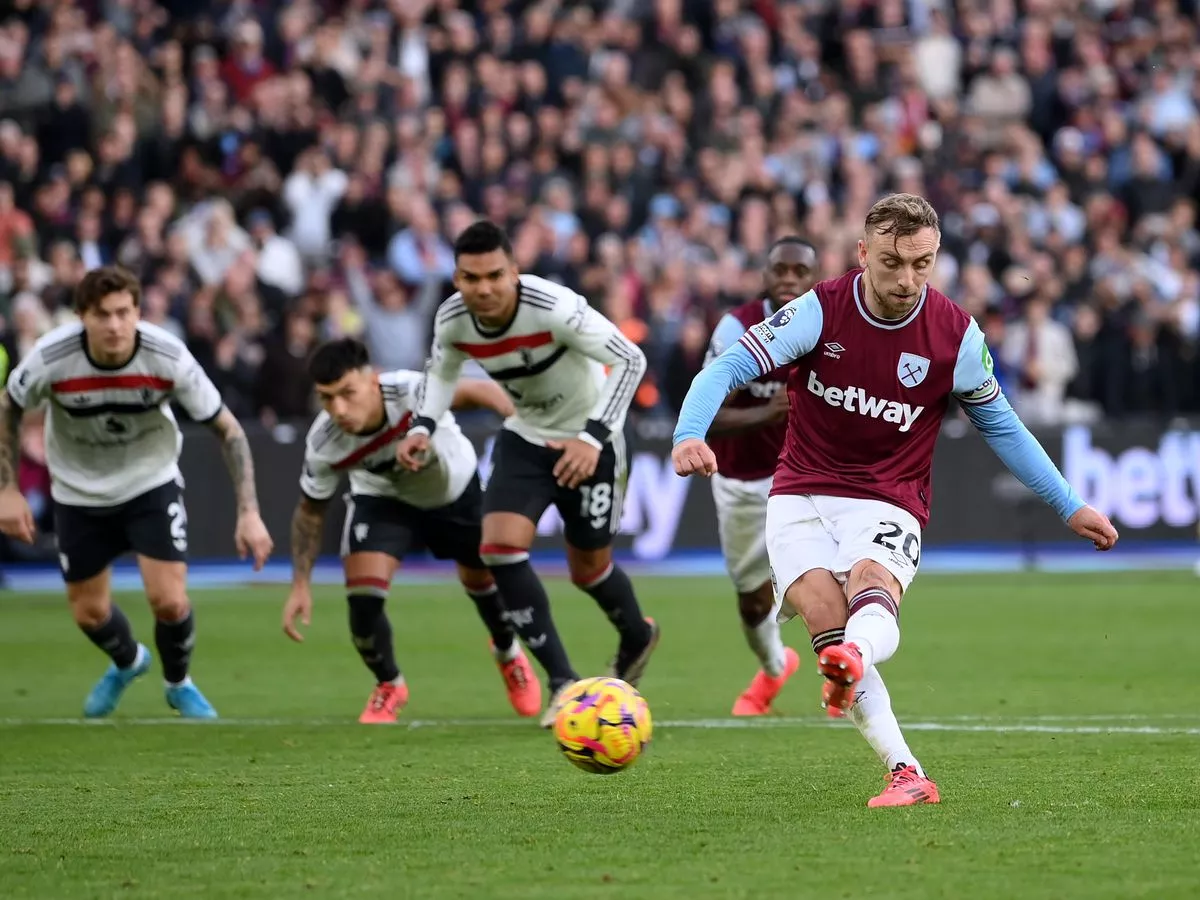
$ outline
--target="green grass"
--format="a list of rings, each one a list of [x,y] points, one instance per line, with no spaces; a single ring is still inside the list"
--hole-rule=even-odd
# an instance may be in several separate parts
[[[737,625],[731,591],[723,580],[640,580],[643,603],[662,623],[664,639],[642,686],[659,726],[650,753],[626,773],[606,779],[578,772],[559,757],[548,734],[511,715],[469,601],[452,588],[396,588],[390,605],[400,655],[413,695],[405,719],[423,727],[365,728],[353,723],[371,686],[349,642],[340,592],[322,590],[306,644],[292,645],[278,631],[283,591],[264,588],[199,593],[195,678],[226,719],[224,725],[138,724],[168,715],[157,676],[134,685],[111,727],[37,723],[75,717],[104,660],[74,629],[60,597],[0,598],[0,898],[289,898],[296,897],[509,898],[1168,898],[1200,895],[1200,817],[1197,584],[1191,576],[921,578],[905,602],[902,649],[883,671],[911,744],[942,789],[942,806],[868,811],[864,802],[882,787],[882,767],[852,727],[825,723],[810,654],[778,703],[781,718],[753,728],[715,727],[755,669]],[[615,639],[590,599],[556,582],[556,614],[578,668],[599,674]],[[144,642],[153,637],[145,604],[135,595],[120,598]],[[793,622],[784,638],[803,649],[803,628]]]

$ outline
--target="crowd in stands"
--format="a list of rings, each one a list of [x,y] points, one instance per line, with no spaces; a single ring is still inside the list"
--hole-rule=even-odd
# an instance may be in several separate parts
[[[435,306],[451,291],[453,237],[480,214],[509,227],[521,269],[558,280],[580,291],[643,346],[651,365],[636,402],[639,415],[673,414],[702,360],[711,328],[724,309],[758,292],[764,251],[776,236],[797,232],[817,244],[825,276],[852,267],[865,209],[885,191],[913,191],[931,198],[943,220],[943,247],[932,282],[975,314],[988,335],[1005,388],[1032,425],[1142,415],[1166,418],[1200,409],[1200,240],[1195,213],[1200,196],[1200,49],[1196,0],[515,0],[10,0],[0,30],[0,337],[9,368],[44,331],[70,318],[70,288],[89,268],[117,261],[144,279],[144,316],[181,337],[214,378],[234,413],[274,423],[314,412],[304,357],[320,339],[361,333],[381,367],[422,367]]]

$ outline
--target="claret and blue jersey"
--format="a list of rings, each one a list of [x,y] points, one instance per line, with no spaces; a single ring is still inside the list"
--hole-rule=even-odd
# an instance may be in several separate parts
[[[927,287],[911,312],[900,320],[884,320],[873,315],[864,300],[861,271],[854,270],[837,279],[825,281],[751,328],[697,376],[682,408],[674,437],[676,443],[689,438],[703,438],[730,390],[787,365],[790,411],[784,448],[775,475],[773,493],[830,495],[884,500],[911,512],[924,526],[929,519],[931,462],[940,426],[952,395],[962,404],[968,417],[1011,471],[1066,519],[1084,505],[1006,401],[996,380],[982,331],[964,310],[940,292]]]

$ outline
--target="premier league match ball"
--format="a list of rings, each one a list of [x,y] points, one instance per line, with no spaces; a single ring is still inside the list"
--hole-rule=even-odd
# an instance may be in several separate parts
[[[560,750],[573,765],[593,774],[610,774],[622,771],[634,763],[651,740],[653,726],[647,702],[637,690],[622,680],[608,677],[595,677],[579,681],[572,686],[557,715],[553,731]]]

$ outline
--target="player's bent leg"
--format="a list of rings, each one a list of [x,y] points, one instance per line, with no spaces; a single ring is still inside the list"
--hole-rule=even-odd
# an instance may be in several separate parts
[[[483,567],[469,567],[459,562],[457,569],[460,582],[475,605],[491,636],[490,647],[505,685],[510,703],[517,714],[523,717],[536,716],[542,709],[541,687],[508,621],[510,617],[504,606],[499,589],[490,570]]]
[[[124,692],[131,682],[149,670],[152,659],[149,650],[135,640],[129,621],[118,607],[111,602],[110,585],[110,570],[106,567],[103,571],[82,580],[67,581],[67,595],[74,620],[86,636],[110,658],[111,664],[86,698],[84,704],[84,716],[90,718],[109,716],[115,710]]]
[[[799,658],[795,650],[782,644],[778,622],[773,614],[775,602],[772,584],[768,579],[754,593],[738,593],[739,610],[748,644],[758,657],[762,666],[747,688],[736,700],[731,713],[735,716],[761,716],[771,713],[771,705],[791,676],[799,668]]]
[[[846,615],[846,600],[842,587],[832,572],[822,568],[813,568],[805,572],[788,586],[785,593],[788,603],[797,610],[808,626],[814,651],[818,659],[818,670],[826,679],[823,689],[822,705],[832,717],[841,717],[854,701],[855,685],[862,679],[863,669],[857,657],[843,659],[839,648],[843,646]]]
[[[849,599],[846,629],[846,642],[855,645],[862,655],[864,669],[887,661],[897,650],[900,638],[898,617],[902,586],[893,573],[874,560],[859,560],[851,569],[847,583],[846,595]]]
[[[628,574],[612,560],[611,545],[595,548],[585,548],[572,544],[568,538],[567,549],[568,570],[573,583],[594,600],[617,630],[620,638],[617,652],[610,665],[609,674],[636,687],[642,676],[659,639],[660,631],[654,620],[643,615]]]
[[[386,552],[363,551],[349,553],[342,559],[347,594],[349,626],[353,643],[364,665],[374,676],[376,684],[359,718],[361,724],[394,724],[409,700],[409,690],[396,660],[392,628],[384,608],[392,577],[398,565],[397,559]]]
[[[895,652],[899,643],[898,615],[901,598],[915,576],[920,556],[920,524],[903,510],[871,501],[836,500],[827,504],[837,522],[835,529],[843,534],[836,567],[847,574],[848,618],[844,645],[829,652],[842,650],[861,656],[865,675],[858,686],[851,717],[889,770],[887,789],[868,804],[873,807],[939,802],[938,786],[929,780],[907,745],[891,707],[891,702],[877,667]]]
[[[522,514],[504,511],[492,511],[483,516],[480,558],[492,573],[503,597],[510,617],[526,645],[546,672],[551,698],[540,721],[542,727],[551,728],[559,705],[568,687],[579,678],[572,668],[552,618],[549,599],[543,584],[529,563],[529,550],[536,532],[536,523]]]
[[[190,660],[195,641],[194,617],[186,591],[186,563],[173,560],[155,559],[139,554],[137,558],[148,601],[155,617],[155,641],[161,660],[165,684],[165,695],[168,705],[183,717],[191,719],[217,719],[217,712],[189,677]]]

